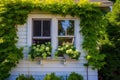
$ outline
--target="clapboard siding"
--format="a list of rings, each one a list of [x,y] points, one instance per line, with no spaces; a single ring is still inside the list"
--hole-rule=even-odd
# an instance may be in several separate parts
[[[18,37],[18,41],[17,46],[20,47],[25,47],[26,46],[26,42],[27,36],[26,37],[27,32],[26,34],[27,30],[26,29],[26,24],[22,25],[18,25],[17,27],[18,31],[17,33]]]
[[[28,44],[29,38],[29,34],[30,30],[28,26],[30,25],[29,23],[29,19],[32,19],[30,18],[29,17],[34,16],[38,17],[38,16],[34,14],[35,15],[30,15],[29,14],[27,23],[23,25],[19,25],[17,26],[18,28],[18,33],[17,31],[18,39],[18,43],[16,44],[18,47],[22,47],[24,48],[23,53],[24,53],[24,57],[19,63],[16,67],[11,70],[11,76],[7,79],[10,80],[15,80],[18,75],[23,74],[28,75],[32,75],[34,76],[36,80],[43,80],[44,76],[48,73],[50,73],[54,72],[58,75],[60,76],[60,75],[64,76],[64,79],[66,79],[71,72],[75,72],[80,74],[83,75],[84,79],[85,80],[87,80],[87,71],[88,69],[88,78],[89,78],[88,80],[98,80],[97,74],[97,70],[93,70],[90,68],[87,69],[87,68],[83,65],[87,62],[86,61],[84,58],[85,54],[84,50],[82,50],[82,46],[81,45],[83,41],[83,38],[80,34],[80,36],[76,41],[80,42],[79,44],[75,44],[79,47],[79,49],[81,52],[82,53],[78,61],[71,61],[67,60],[65,64],[64,60],[50,59],[52,60],[41,60],[42,64],[41,64],[37,61],[30,61],[28,58],[29,47],[30,45]],[[52,17],[45,15],[47,16],[42,15],[42,17],[47,17],[45,18],[49,17],[51,18],[54,16],[50,16]],[[56,21],[54,20],[56,19],[52,20],[52,21]],[[78,34],[75,35],[79,36]],[[41,17],[40,14],[39,17]],[[69,20],[69,15],[68,18]]]

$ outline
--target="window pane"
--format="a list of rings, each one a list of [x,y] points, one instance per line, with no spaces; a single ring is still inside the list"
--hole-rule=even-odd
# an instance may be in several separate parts
[[[39,20],[34,20],[33,23],[33,36],[41,36],[41,21],[40,20],[38,21]]]
[[[51,39],[33,39],[33,43],[38,44],[43,44],[47,42],[51,42]]]
[[[74,44],[74,37],[58,37],[58,40],[59,44],[58,45],[60,46],[64,43],[70,43]]]
[[[50,30],[50,21],[48,20],[49,21],[45,20],[43,22],[43,36],[50,36],[51,31]]]
[[[61,36],[70,35],[74,35],[74,21],[72,20],[59,20],[58,23],[58,35]]]

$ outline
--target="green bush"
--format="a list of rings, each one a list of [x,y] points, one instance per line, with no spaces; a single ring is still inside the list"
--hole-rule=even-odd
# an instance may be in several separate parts
[[[67,54],[70,58],[78,60],[80,56],[81,53],[75,48],[77,47],[74,47],[74,45],[70,43],[63,43],[62,46],[59,46],[55,53],[55,56],[64,55],[62,54]]]
[[[105,62],[106,62],[105,66],[100,69],[102,70],[99,70],[99,80],[120,80],[120,8],[117,7],[120,7],[120,0],[116,0],[116,1],[113,6],[112,12],[110,12],[107,14],[108,24],[106,31],[108,35],[109,42],[104,44],[104,45],[101,46],[101,53],[104,53],[106,55]]]
[[[20,75],[15,79],[18,80],[36,80],[32,77],[34,76],[26,76],[22,74]]]
[[[83,76],[77,73],[73,72],[68,76],[68,79],[66,80],[83,80]]]
[[[45,78],[43,79],[46,80],[61,80],[61,78],[57,76],[53,73],[49,74],[46,74]]]
[[[36,57],[40,57],[44,59],[46,59],[47,56],[50,56],[51,52],[52,49],[51,44],[50,42],[46,42],[45,44],[33,44],[31,47],[31,49],[29,53],[30,57],[33,59]]]

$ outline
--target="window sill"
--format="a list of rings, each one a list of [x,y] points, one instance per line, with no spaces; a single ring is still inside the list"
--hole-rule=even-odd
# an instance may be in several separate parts
[[[48,57],[45,59],[39,59],[41,58],[33,60],[38,62],[38,64],[43,65],[46,63],[47,64],[46,62],[53,63],[54,62],[58,62],[64,65],[69,64],[75,62],[75,63],[79,61],[80,60],[73,59],[69,59],[71,58],[67,59],[63,58],[65,57],[52,58],[53,57]]]

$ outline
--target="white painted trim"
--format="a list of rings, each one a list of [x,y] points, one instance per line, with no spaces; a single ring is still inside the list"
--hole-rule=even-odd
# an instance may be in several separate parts
[[[27,26],[27,46],[31,46],[31,42],[33,41],[31,41],[32,37],[32,31],[31,33],[32,29],[32,21],[30,16],[28,14]]]
[[[80,32],[79,34],[80,29],[80,25],[78,24],[80,24],[80,20],[78,19],[76,19],[75,22],[75,44],[76,48],[80,51]]]
[[[31,37],[34,39],[51,39],[51,35],[50,37]]]
[[[57,26],[57,22],[56,18],[52,18],[52,23],[51,21],[52,25],[51,28],[51,32],[52,40],[51,38],[52,48],[52,58],[54,58],[54,53],[57,48],[57,28],[58,30]]]
[[[81,50],[79,49],[80,45],[80,41],[78,40],[80,40],[79,29],[79,22],[80,24],[79,18],[70,16],[68,15],[64,17],[59,15],[45,14],[30,14],[28,15],[27,26],[27,46],[31,46],[32,44],[32,19],[41,19],[39,18],[44,19],[51,19],[51,36],[52,50],[52,57],[54,57],[54,54],[53,54],[57,48],[58,44],[58,20],[74,20],[75,22],[74,26],[75,24],[75,29],[74,33],[75,31],[74,37],[76,38],[75,41],[75,45],[78,50]]]

